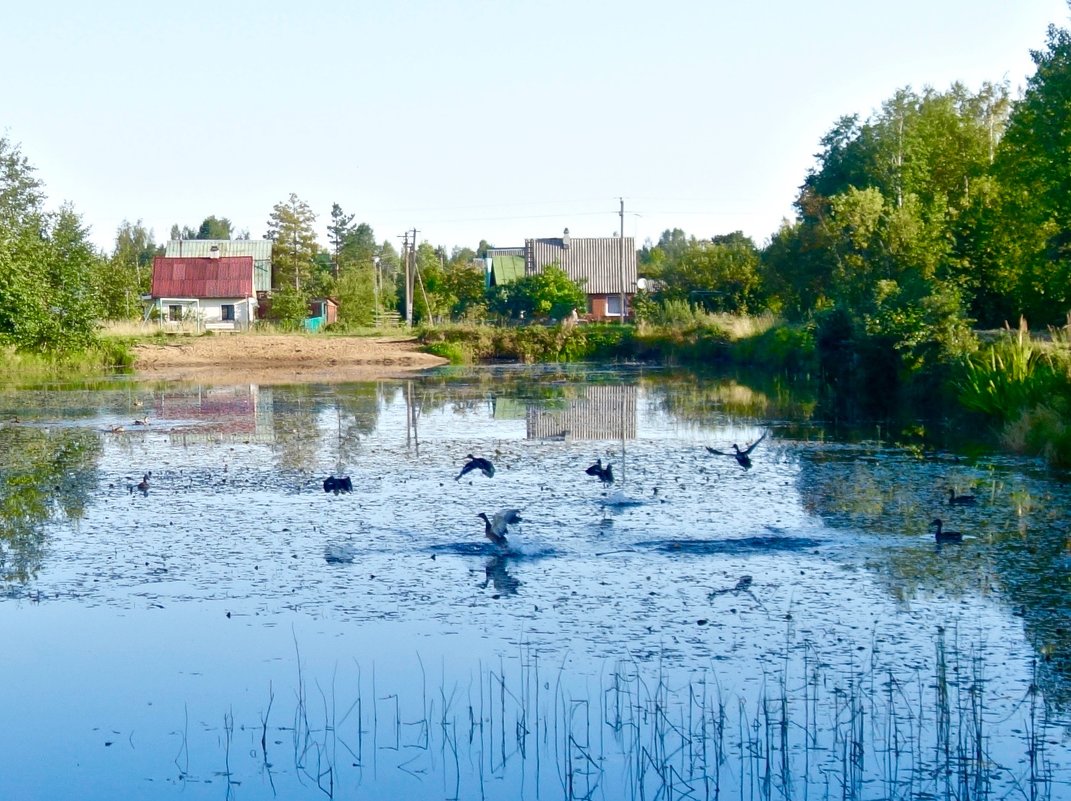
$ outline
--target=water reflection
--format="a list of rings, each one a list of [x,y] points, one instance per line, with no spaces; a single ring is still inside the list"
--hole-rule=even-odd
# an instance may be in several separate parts
[[[96,432],[84,430],[53,430],[15,423],[0,426],[0,582],[24,583],[35,577],[43,563],[46,551],[45,524],[59,517],[73,521],[83,517],[97,484],[96,468],[101,452],[100,436]]]
[[[528,403],[526,418],[528,439],[561,440],[635,440],[637,433],[637,385],[614,385],[591,385],[583,387],[580,396],[565,398],[561,408],[533,403]]]
[[[490,582],[493,586],[496,592],[507,596],[517,594],[521,583],[509,570],[512,557],[508,554],[496,554],[487,559],[484,569],[485,579],[481,586],[485,590]]]

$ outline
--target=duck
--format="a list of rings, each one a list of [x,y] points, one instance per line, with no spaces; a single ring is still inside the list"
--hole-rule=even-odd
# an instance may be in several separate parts
[[[976,496],[968,494],[958,495],[953,487],[948,490],[950,495],[949,500],[949,505],[972,505],[976,503]]]
[[[323,488],[325,492],[333,492],[337,494],[340,492],[352,492],[352,482],[349,476],[338,478],[330,476],[323,481]]]
[[[485,512],[480,512],[477,516],[483,519],[485,524],[485,537],[497,546],[505,546],[507,542],[508,527],[522,522],[519,509],[502,509],[495,513],[493,517],[489,519]]]
[[[942,529],[943,521],[939,518],[935,518],[930,525],[936,526],[935,539],[937,543],[948,542],[962,542],[964,536],[962,532],[956,531],[946,531]]]
[[[151,476],[151,471],[147,471],[143,476],[142,480],[136,485],[136,489],[146,495],[149,488],[149,484]]]
[[[603,467],[600,457],[594,464],[585,469],[586,474],[598,477],[604,484],[612,484],[614,480],[612,469],[612,463],[608,463]]]
[[[471,453],[466,456],[467,462],[462,468],[455,480],[460,480],[461,477],[474,470],[480,470],[487,478],[492,478],[495,473],[495,469],[492,463],[487,459],[480,457],[476,457]]]
[[[741,449],[736,443],[732,443],[733,452],[725,452],[707,446],[707,451],[713,454],[729,456],[733,456],[741,467],[748,470],[752,465],[752,461],[749,454],[764,440],[769,431],[765,431],[758,439],[745,449]]]

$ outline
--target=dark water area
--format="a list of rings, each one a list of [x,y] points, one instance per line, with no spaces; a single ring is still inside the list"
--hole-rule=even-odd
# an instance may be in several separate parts
[[[332,386],[153,386],[121,381],[0,390],[0,617],[7,635],[0,697],[9,725],[0,730],[0,799],[192,798],[1069,798],[1071,788],[1071,483],[1042,464],[962,444],[972,438],[944,421],[843,425],[822,418],[821,404],[783,384],[657,370],[583,366],[449,370],[409,380]],[[487,540],[478,513],[520,509],[504,546]],[[495,475],[457,474],[470,453],[493,461]],[[613,464],[613,485],[584,473],[597,458]],[[931,521],[964,533],[962,542],[936,543]],[[745,469],[729,454],[766,434]],[[327,476],[350,476],[353,492],[324,492]],[[974,503],[949,504],[950,493],[974,495]]]

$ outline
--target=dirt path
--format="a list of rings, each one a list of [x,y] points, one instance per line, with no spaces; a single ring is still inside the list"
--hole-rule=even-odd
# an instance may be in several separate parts
[[[259,384],[314,383],[356,381],[410,375],[414,372],[446,363],[444,359],[417,351],[416,341],[406,337],[382,337],[378,338],[289,335],[220,334],[197,337],[178,336],[161,344],[144,343],[134,347],[136,375],[142,380],[195,381],[200,383]]]

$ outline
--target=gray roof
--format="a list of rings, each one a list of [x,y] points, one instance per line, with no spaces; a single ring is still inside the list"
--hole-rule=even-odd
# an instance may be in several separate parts
[[[622,291],[622,260],[623,256],[624,292],[631,294],[636,291],[637,271],[636,251],[633,237],[617,238],[583,238],[571,237],[567,240],[560,238],[526,240],[527,259],[526,272],[530,274],[540,272],[548,266],[557,263],[571,279],[580,283],[586,294],[614,294]]]
[[[209,257],[213,255],[212,247],[219,248],[216,252],[220,257],[235,256],[252,256],[254,261],[254,292],[267,292],[271,290],[271,259],[273,242],[267,239],[251,240],[209,240],[191,239],[189,240],[171,240],[166,243],[164,255],[168,257]]]

